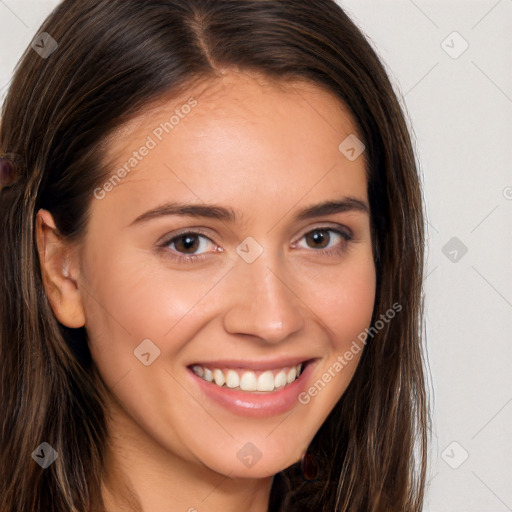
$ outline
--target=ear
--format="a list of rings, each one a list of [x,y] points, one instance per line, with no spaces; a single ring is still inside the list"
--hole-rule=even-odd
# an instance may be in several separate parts
[[[77,255],[70,243],[65,241],[58,231],[51,213],[41,208],[36,215],[36,237],[43,282],[48,299],[55,315],[60,323],[70,328],[77,328],[85,326],[85,314],[80,291],[77,285],[77,280],[79,276]]]

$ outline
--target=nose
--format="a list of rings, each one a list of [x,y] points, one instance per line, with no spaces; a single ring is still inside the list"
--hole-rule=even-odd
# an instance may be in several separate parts
[[[231,273],[229,289],[230,307],[224,318],[224,328],[231,334],[245,334],[260,338],[266,342],[274,344],[279,342],[304,328],[304,305],[293,289],[293,280],[283,271],[282,267],[275,264],[269,265],[269,259],[264,257],[266,252],[256,260],[249,264],[241,260],[237,261],[237,268]]]

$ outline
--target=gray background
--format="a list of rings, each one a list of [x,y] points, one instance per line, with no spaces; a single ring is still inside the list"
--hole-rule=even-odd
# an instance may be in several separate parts
[[[409,119],[422,175],[428,220],[428,255],[426,267],[426,339],[430,373],[430,392],[433,421],[428,491],[425,512],[512,512],[512,371],[512,74],[512,0],[435,1],[431,0],[339,0],[340,4],[364,32],[384,62]],[[41,22],[59,1],[0,0],[0,100],[4,97],[15,65],[24,48],[32,41]]]

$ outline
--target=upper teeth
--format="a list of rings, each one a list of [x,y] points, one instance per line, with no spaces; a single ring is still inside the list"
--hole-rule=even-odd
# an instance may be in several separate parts
[[[214,383],[219,386],[225,386],[229,388],[239,388],[244,391],[272,391],[292,383],[300,374],[302,367],[302,363],[295,366],[274,370],[268,370],[261,372],[236,370],[234,369],[222,369],[216,368],[212,369],[195,364],[192,368],[195,374],[207,381]]]

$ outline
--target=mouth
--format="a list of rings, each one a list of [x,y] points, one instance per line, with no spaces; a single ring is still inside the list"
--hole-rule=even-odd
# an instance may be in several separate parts
[[[233,367],[220,367],[212,365],[200,364],[191,365],[190,369],[200,378],[219,387],[231,389],[236,391],[253,392],[263,392],[267,393],[280,391],[290,385],[297,380],[302,373],[305,366],[309,361],[305,361],[294,365],[289,365],[278,368],[258,370],[238,368],[233,365]]]
[[[197,362],[187,366],[188,373],[191,385],[202,395],[206,398],[208,405],[213,403],[238,416],[243,416],[255,418],[267,418],[288,412],[299,403],[297,397],[308,386],[321,358],[308,359],[295,357],[269,361],[232,360]]]

